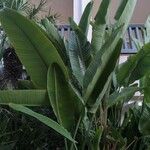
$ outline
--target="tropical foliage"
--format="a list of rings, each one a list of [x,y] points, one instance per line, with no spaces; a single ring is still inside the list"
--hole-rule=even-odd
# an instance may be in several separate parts
[[[107,16],[110,2],[110,0],[103,0],[95,18],[91,23],[91,13],[93,2],[91,2],[87,5],[78,26],[70,17],[70,24],[73,30],[68,41],[61,38],[55,26],[47,19],[42,20],[42,29],[34,22],[30,20],[13,10],[6,8],[0,12],[0,21],[16,52],[31,78],[31,81],[20,81],[21,90],[0,91],[0,103],[4,105],[8,105],[15,110],[26,114],[35,118],[56,131],[65,138],[65,149],[86,149],[95,150],[102,149],[106,150],[113,149],[140,149],[138,148],[148,149],[150,132],[149,123],[150,114],[149,95],[149,70],[150,64],[149,60],[150,52],[150,42],[140,48],[137,54],[132,56],[124,63],[119,66],[119,57],[121,50],[123,41],[122,39],[129,23],[136,4],[136,0],[130,0],[122,1],[115,16],[115,24],[111,27],[107,26],[108,22]],[[57,119],[57,122],[26,107],[27,106],[51,106]],[[144,93],[144,101],[142,107],[135,107],[128,110],[128,103],[137,91]],[[90,22],[92,27],[92,39],[90,43],[87,39],[87,35]],[[144,77],[144,83],[139,85],[134,82]]]
[[[40,16],[38,16],[40,12],[44,11],[44,8],[47,3],[47,0],[40,0],[38,4],[39,5],[29,4],[32,3],[28,0],[0,0],[0,9],[6,8],[10,8],[17,11],[18,12],[30,19],[39,20],[40,22],[39,17]],[[57,17],[57,14],[54,14],[53,16],[53,14],[49,12],[47,15],[47,17],[49,17],[55,19],[57,19],[54,17]]]
[[[0,149],[4,150],[8,149],[9,150],[19,149],[23,150],[32,149],[38,149],[42,150],[55,149],[56,147],[61,148],[63,148],[64,144],[63,137],[62,137],[51,129],[43,124],[39,124],[38,120],[31,118],[28,117],[22,114],[15,111],[11,110],[7,107],[3,107],[1,108],[0,109],[0,121],[1,119],[0,126]],[[39,108],[34,108],[34,110],[39,111],[44,115],[51,116],[55,121],[56,119],[53,113],[47,108],[41,108],[37,107]]]
[[[0,83],[0,89],[16,89],[18,88],[18,84],[17,80],[25,78],[24,79],[28,78],[28,77],[24,69],[22,64],[16,55],[14,47],[12,46],[8,38],[2,28],[0,30],[1,39],[0,44],[0,56],[1,64]],[[44,8],[47,2],[46,0],[41,0],[38,5],[30,4],[28,0],[1,0],[0,3],[0,8],[1,10],[5,8],[10,8],[17,11],[19,13],[30,19],[36,21],[40,26],[41,18],[39,17],[39,13],[44,10]],[[55,22],[57,15],[58,14],[54,14],[51,12],[49,12],[46,16],[50,21]]]

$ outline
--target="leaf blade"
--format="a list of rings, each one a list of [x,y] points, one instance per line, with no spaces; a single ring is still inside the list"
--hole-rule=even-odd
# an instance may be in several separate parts
[[[93,1],[92,1],[88,3],[84,11],[80,21],[79,23],[79,27],[86,36],[87,36],[89,26],[91,17],[91,13],[93,6]]]
[[[101,4],[95,18],[95,21],[92,26],[93,28],[92,36],[91,47],[92,51],[94,54],[100,50],[102,46],[104,41],[104,37],[106,28],[106,24],[107,20],[106,20],[108,8],[110,3],[110,0],[103,0],[101,3]]]
[[[66,80],[66,77],[61,69],[57,64],[54,64],[49,67],[47,78],[47,85],[48,93],[51,105],[52,105],[54,111],[58,121],[60,122],[60,124],[64,126],[68,131],[72,131],[72,130],[74,126],[74,115],[75,111],[74,104],[70,90],[69,85]],[[60,75],[61,73],[61,77]]]
[[[15,11],[7,8],[4,8],[0,13],[0,20],[4,29],[6,32],[11,42],[11,43],[14,47],[18,56],[25,67],[31,78],[36,85],[37,83],[37,87],[42,88],[46,88],[46,84],[47,80],[46,81],[47,72],[49,65],[53,62],[57,62],[63,68],[64,68],[64,64],[61,59],[55,47],[37,26],[35,23],[21,15]]]
[[[123,90],[119,93],[120,92],[115,92],[111,94],[109,98],[108,97],[107,106],[108,108],[113,106],[114,105],[119,102],[123,102],[128,101],[134,96],[135,92],[139,91],[141,89],[137,87],[129,87],[122,89]]]
[[[58,123],[47,117],[35,112],[28,108],[21,105],[14,104],[10,103],[9,106],[13,109],[20,112],[24,113],[35,118],[49,127],[53,129],[59,133],[60,134],[67,138],[69,140],[73,142],[73,143],[77,142],[71,137],[71,134],[64,128],[58,124]]]
[[[102,88],[106,84],[101,82],[106,82],[108,77],[110,74],[112,70],[111,71],[112,67],[114,69],[115,66],[114,66],[119,56],[121,50],[122,44],[122,39],[119,40],[120,36],[116,36],[121,29],[121,28],[115,31],[113,35],[109,38],[105,45],[102,47],[102,51],[100,51],[98,52],[93,60],[89,66],[89,67],[86,72],[85,75],[83,83],[85,92],[85,98],[86,100],[89,98],[93,91],[95,91],[94,95],[96,95],[96,99],[97,98],[99,94],[98,92],[101,92]],[[113,61],[113,65],[111,64],[109,71],[105,71],[107,70],[107,65],[110,65],[110,61]],[[94,90],[95,87],[98,87],[99,90]],[[113,59],[110,57],[114,57]],[[105,74],[106,72],[107,74],[107,75]],[[115,53],[116,51],[116,55]]]
[[[9,105],[7,104],[12,103],[21,104],[27,106],[38,106],[49,105],[49,99],[48,101],[47,91],[45,90],[9,90],[7,91],[0,91],[0,104],[3,105]]]

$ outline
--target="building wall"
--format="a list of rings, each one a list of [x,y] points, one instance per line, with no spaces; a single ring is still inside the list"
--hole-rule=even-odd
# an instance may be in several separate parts
[[[148,16],[149,14],[150,16],[150,0],[138,0],[137,3],[134,13],[132,18],[131,23],[136,24],[141,24],[145,22]],[[110,18],[114,18],[113,17],[115,14],[116,10],[119,5],[119,2],[122,0],[111,0],[111,4],[110,11],[111,13],[109,14]],[[93,17],[95,15],[98,9],[99,5],[101,1],[102,0],[93,0],[95,1],[93,13]]]
[[[59,20],[59,24],[68,24],[68,17],[73,16],[73,0],[47,0],[48,2],[48,3],[44,11],[48,11],[50,5],[53,11],[53,12],[57,12],[60,15]],[[133,17],[131,21],[131,23],[141,24],[145,22],[149,14],[150,16],[150,0],[138,0],[134,13]],[[110,18],[114,18],[113,17],[118,6],[121,0],[111,0],[111,6],[110,11],[111,13],[109,14]],[[102,0],[93,0],[95,1],[94,6],[93,13],[93,17],[96,13],[98,8],[101,1]],[[33,3],[37,3],[41,0],[29,0]],[[41,17],[42,16],[46,13],[41,13]],[[76,11],[78,11],[77,9]]]
[[[47,0],[47,4],[45,6],[44,10],[40,15],[41,17],[45,15],[47,11],[48,13],[50,7],[52,10],[52,12],[57,13],[58,13],[59,17],[58,20],[58,24],[68,24],[68,18],[71,16],[73,16],[73,0]],[[40,2],[40,0],[29,0],[32,2],[30,3],[36,4]]]
[[[145,23],[145,22],[147,18],[150,14],[150,0],[138,0],[138,2],[136,6],[132,21],[134,23]]]

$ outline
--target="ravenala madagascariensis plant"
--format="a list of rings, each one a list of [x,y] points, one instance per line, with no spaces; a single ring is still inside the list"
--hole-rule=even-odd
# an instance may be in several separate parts
[[[3,105],[9,105],[11,108],[29,115],[39,120],[59,133],[65,138],[65,149],[88,149],[92,150],[105,149],[122,149],[137,148],[138,145],[142,138],[134,142],[125,135],[125,128],[132,125],[126,121],[130,118],[125,116],[122,122],[122,111],[125,103],[129,101],[134,96],[135,92],[149,90],[148,86],[140,87],[133,82],[148,74],[148,69],[144,69],[145,65],[149,69],[150,61],[143,61],[150,56],[150,43],[143,46],[136,55],[132,56],[122,65],[117,64],[123,42],[122,38],[127,28],[136,4],[136,0],[130,0],[122,1],[115,16],[115,22],[112,28],[107,30],[107,16],[110,0],[103,0],[100,6],[95,18],[92,23],[92,39],[90,43],[87,39],[87,34],[91,19],[91,13],[93,1],[88,4],[84,12],[78,25],[70,18],[70,24],[73,30],[68,40],[63,40],[60,36],[54,25],[46,19],[42,20],[43,28],[41,28],[34,23],[13,10],[6,8],[0,12],[0,21],[12,44],[15,49],[17,54],[31,78],[31,81],[20,81],[22,88],[26,86],[26,90],[0,91],[0,103]],[[47,117],[37,113],[25,106],[46,106],[51,105],[54,112],[57,118],[57,123]],[[144,135],[145,131],[149,131],[148,126],[142,126],[136,122],[137,127],[140,136]],[[144,112],[148,114],[149,110],[149,101],[146,99],[142,110],[140,110],[140,115]],[[130,119],[135,120],[135,118],[131,118],[134,111],[127,114],[131,116]],[[142,73],[138,67],[142,64]],[[138,127],[140,125],[140,131]]]
[[[0,89],[16,89],[18,88],[18,84],[17,80],[22,78],[25,73],[23,69],[23,67],[16,54],[14,48],[9,41],[9,40],[6,35],[5,32],[1,32],[0,52],[0,62],[2,59],[3,64],[2,73],[0,74],[0,78],[2,78],[3,80],[0,79]],[[44,10],[43,9],[45,6],[47,2],[46,0],[40,0],[39,4],[36,6],[32,4],[30,4],[28,0],[0,0],[0,10],[1,10],[7,7],[17,11],[19,13],[25,16],[30,19],[35,21],[40,25],[41,18],[39,17],[38,17],[40,12]],[[52,15],[50,11],[45,18],[47,18],[51,21],[55,22],[55,21],[57,14]],[[2,28],[1,29],[2,31]]]

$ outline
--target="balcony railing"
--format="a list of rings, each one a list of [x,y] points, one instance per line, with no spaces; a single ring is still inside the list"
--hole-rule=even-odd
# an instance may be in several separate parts
[[[135,24],[137,25],[130,25],[128,28],[126,33],[125,33],[123,46],[122,49],[122,54],[133,54],[137,52],[137,50],[132,39],[132,37],[133,37],[141,41],[143,41],[143,31],[144,27],[143,25],[139,25]],[[62,25],[58,27],[59,32],[61,36],[66,36],[64,37],[68,38],[70,33],[71,33],[71,27],[68,25]]]
[[[132,39],[132,37],[137,39],[141,41],[143,41],[144,37],[143,39],[144,34],[143,36],[143,30],[145,30],[145,29],[143,25],[130,25],[128,28],[126,33],[124,37],[124,41],[122,51],[122,53],[128,53],[126,54],[130,53],[133,54],[131,53],[136,53],[137,51],[137,50],[134,43]]]
[[[133,37],[141,41],[143,41],[143,31],[144,27],[143,25],[139,25],[135,24],[137,25],[130,25],[127,30],[124,37],[124,41],[122,49],[122,54],[133,54],[137,52],[137,50],[132,39],[132,37]],[[58,29],[61,36],[64,37],[68,38],[70,34],[72,31],[71,27],[68,25],[62,25],[58,26]],[[1,36],[3,32],[3,31],[0,27],[0,38]]]

